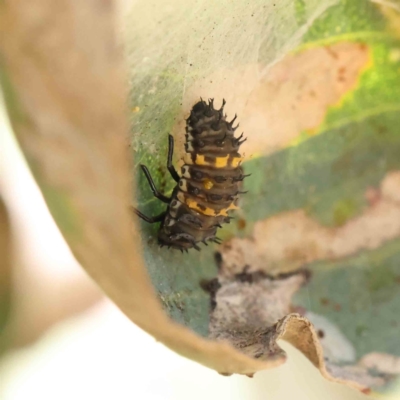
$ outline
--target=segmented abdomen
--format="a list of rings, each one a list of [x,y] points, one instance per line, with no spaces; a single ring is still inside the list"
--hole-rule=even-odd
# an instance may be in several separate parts
[[[235,129],[233,125],[235,118],[230,122],[226,121],[223,111],[224,103],[219,111],[214,109],[212,99],[208,104],[202,100],[194,106],[187,121],[185,146],[186,152],[181,178],[173,193],[173,199],[169,206],[168,212],[159,235],[160,242],[168,236],[173,242],[172,246],[178,248],[198,247],[195,243],[218,240],[215,236],[217,228],[224,222],[229,222],[228,212],[236,208],[241,185],[244,175],[240,166],[242,158],[238,151],[243,139],[234,137]]]

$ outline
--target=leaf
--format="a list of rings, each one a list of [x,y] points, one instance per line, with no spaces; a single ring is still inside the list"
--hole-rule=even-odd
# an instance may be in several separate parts
[[[127,20],[128,53],[132,72],[133,147],[136,165],[143,163],[149,167],[159,187],[169,194],[173,186],[165,167],[167,132],[173,132],[177,146],[176,163],[182,164],[185,119],[198,97],[215,98],[216,107],[225,98],[228,117],[238,113],[240,125],[249,138],[242,148],[246,157],[245,172],[251,174],[234,224],[226,225],[219,235],[226,240],[221,247],[183,256],[157,248],[156,236],[157,227],[142,223],[142,234],[147,242],[144,250],[149,272],[167,311],[176,320],[191,327],[201,335],[227,340],[243,352],[261,360],[280,359],[282,352],[276,345],[276,337],[282,334],[309,357],[324,375],[345,380],[364,391],[392,391],[399,372],[396,366],[400,359],[397,320],[400,298],[397,291],[400,225],[399,204],[400,144],[398,130],[400,69],[399,14],[397,4],[360,1],[314,2],[222,2],[201,8],[190,2],[166,9],[156,9],[138,2]],[[138,172],[138,205],[145,214],[156,215],[166,207],[152,197],[145,178]],[[298,311],[314,324],[314,329],[284,333],[277,328],[277,321],[303,321],[289,313]],[[211,309],[202,288],[211,294]],[[318,342],[322,345],[326,363],[322,359]],[[381,374],[377,377],[371,365]]]
[[[4,312],[1,325],[0,334],[7,351],[13,350],[31,345],[50,328],[62,320],[82,312],[91,307],[103,297],[97,285],[88,279],[84,271],[77,271],[78,265],[69,252],[64,243],[60,242],[59,232],[47,214],[47,210],[41,195],[34,184],[12,134],[6,117],[3,96],[0,97],[0,125],[2,157],[0,161],[0,188],[16,232],[23,232],[22,238],[17,234],[15,240],[0,252],[4,257],[6,271],[3,272],[3,297],[0,301],[0,306]],[[11,280],[11,264],[6,261],[12,251],[12,275],[19,278]],[[51,236],[50,240],[41,240],[42,232],[47,232],[46,239]],[[53,246],[53,242],[60,245],[56,248],[52,248],[47,252],[49,246]],[[0,226],[8,229],[8,225],[4,223]],[[30,243],[34,235],[38,240]]]
[[[90,275],[130,319],[173,350],[218,371],[229,373],[251,373],[271,365],[247,357],[225,343],[216,343],[197,336],[188,329],[171,321],[163,311],[148,278],[140,252],[141,242],[131,214],[131,180],[128,158],[126,100],[122,50],[115,35],[115,6],[113,2],[90,1],[74,5],[68,1],[54,2],[47,0],[37,0],[32,2],[15,1],[0,4],[0,27],[1,77],[10,118],[18,139],[51,212],[75,256]]]
[[[0,357],[8,347],[9,343],[9,339],[4,332],[4,328],[5,328],[9,319],[11,307],[11,282],[12,266],[11,237],[10,224],[8,212],[0,196],[0,252],[1,256],[0,263]]]
[[[399,45],[396,8],[366,1],[196,2],[173,2],[167,7],[160,7],[158,2],[136,1],[126,17],[125,41],[129,68],[132,121],[131,143],[134,172],[140,162],[148,166],[158,185],[167,195],[173,187],[165,168],[167,132],[173,132],[177,146],[176,163],[183,154],[184,119],[198,97],[226,98],[228,116],[238,112],[241,124],[248,136],[244,169],[252,174],[236,220],[221,231],[225,244],[186,256],[156,247],[156,226],[136,225],[129,210],[131,196],[124,89],[121,54],[115,38],[112,2],[90,1],[75,7],[64,1],[55,5],[46,0],[29,3],[16,2],[0,6],[2,33],[2,79],[14,128],[53,214],[78,260],[113,301],[137,324],[176,351],[224,374],[239,373],[251,375],[256,371],[281,364],[286,357],[275,341],[282,338],[299,348],[328,379],[346,383],[364,391],[389,391],[396,378],[398,335],[392,322],[400,301],[395,285],[398,272],[398,153],[397,116],[399,104]],[[138,174],[133,197],[144,214],[157,215],[164,207],[154,200],[143,176]],[[366,342],[358,324],[374,325],[377,313],[385,330],[384,340],[375,327]],[[155,293],[174,322],[165,316]],[[143,246],[143,263],[139,243]]]

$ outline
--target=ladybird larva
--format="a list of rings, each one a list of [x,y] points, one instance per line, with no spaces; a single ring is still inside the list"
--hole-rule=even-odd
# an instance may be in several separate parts
[[[243,179],[248,175],[244,175],[241,165],[242,157],[239,151],[240,146],[246,139],[241,135],[237,138],[233,135],[238,126],[233,127],[237,115],[229,122],[223,112],[225,104],[224,99],[220,110],[215,110],[212,99],[207,103],[202,99],[194,105],[186,122],[185,164],[181,168],[181,177],[176,171],[172,163],[174,144],[173,136],[169,135],[169,145],[167,167],[172,177],[178,183],[169,198],[158,191],[146,166],[140,165],[155,197],[168,204],[167,210],[156,216],[150,218],[134,208],[135,213],[144,220],[150,223],[161,222],[158,234],[158,243],[162,246],[166,246],[183,251],[192,248],[200,250],[198,244],[201,242],[207,245],[207,241],[220,243],[220,239],[216,235],[217,229],[224,223],[229,223],[231,217],[227,214],[232,210],[237,208],[238,195],[245,192],[240,191]]]

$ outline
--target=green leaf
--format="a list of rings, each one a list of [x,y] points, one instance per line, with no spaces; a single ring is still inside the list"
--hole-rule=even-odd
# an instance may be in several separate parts
[[[383,359],[398,356],[399,338],[395,315],[400,313],[400,292],[396,290],[400,273],[400,202],[400,135],[398,129],[400,110],[400,42],[393,22],[398,17],[396,8],[365,1],[346,1],[315,3],[309,1],[254,3],[237,2],[230,8],[224,2],[201,9],[162,10],[155,11],[153,17],[162,27],[151,33],[152,27],[138,29],[135,15],[130,15],[129,54],[133,71],[131,104],[133,109],[132,145],[137,164],[144,163],[149,167],[159,188],[169,195],[174,185],[166,170],[167,134],[172,131],[178,146],[176,162],[181,165],[185,121],[191,106],[200,98],[227,99],[228,117],[236,112],[249,141],[243,147],[246,157],[245,172],[253,174],[244,182],[249,194],[243,196],[236,220],[218,233],[225,241],[223,246],[203,249],[200,254],[184,254],[157,248],[157,226],[142,222],[141,227],[148,270],[165,308],[174,319],[189,326],[202,335],[226,339],[246,353],[250,342],[259,342],[259,332],[273,332],[272,325],[293,310],[299,311],[321,328],[321,342],[327,356],[332,352],[331,344],[337,335],[344,338],[338,349],[326,363],[331,375],[359,383],[365,390],[387,391],[398,371],[385,369]],[[138,206],[146,215],[155,215],[165,209],[152,195],[145,179],[137,168],[138,186]],[[289,300],[283,300],[290,287],[288,275],[295,276],[306,269],[311,277],[297,286]],[[287,288],[277,295],[282,307],[266,300],[272,289],[265,285],[272,279]],[[365,360],[375,351],[383,354],[375,366],[383,375],[379,380]],[[211,302],[202,288],[212,277]],[[236,298],[230,300],[228,287],[235,286]],[[352,375],[350,366],[359,364],[359,374]],[[236,312],[226,306],[231,300],[236,304]],[[186,17],[178,23],[175,18],[185,13]],[[244,307],[244,303],[254,305],[254,310]],[[252,292],[247,292],[247,285],[253,285]],[[147,35],[146,47],[140,44]],[[259,357],[267,351],[259,349]]]
[[[128,172],[124,94],[120,54],[111,10],[100,3],[86,4],[86,12],[78,12],[65,2],[30,13],[26,2],[12,7],[1,5],[0,21],[9,40],[0,42],[3,81],[14,129],[53,214],[78,260],[115,303],[137,324],[176,351],[224,374],[239,373],[250,375],[259,370],[279,365],[286,359],[276,340],[285,339],[302,351],[327,379],[344,382],[362,391],[391,392],[398,377],[398,328],[396,324],[400,301],[397,287],[400,245],[400,137],[398,131],[400,99],[400,46],[397,9],[394,3],[334,0],[180,2],[163,6],[157,1],[136,1],[125,17],[126,54],[130,75],[131,146],[132,170]],[[146,215],[156,215],[166,207],[154,198],[137,166],[147,164],[159,189],[169,195],[175,185],[166,170],[167,135],[172,132],[176,145],[175,164],[182,165],[185,119],[198,98],[215,98],[216,105],[226,98],[228,118],[236,113],[249,140],[243,146],[245,172],[251,174],[235,221],[221,229],[222,246],[208,246],[199,254],[174,252],[157,247],[157,226],[133,222],[129,207],[132,202]],[[127,188],[133,174],[133,201]],[[177,324],[165,317],[155,293],[167,313]],[[75,37],[83,39],[77,47]]]

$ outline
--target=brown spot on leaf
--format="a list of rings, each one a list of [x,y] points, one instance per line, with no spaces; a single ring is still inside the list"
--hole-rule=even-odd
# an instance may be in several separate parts
[[[246,226],[246,220],[241,218],[239,218],[237,222],[237,225],[239,230],[243,230]]]
[[[343,96],[356,86],[360,75],[369,62],[369,48],[353,42],[342,42],[328,46],[311,48],[295,54],[288,55],[267,71],[263,79],[258,79],[264,66],[257,64],[251,64],[228,70],[224,69],[213,72],[213,87],[208,83],[209,77],[196,81],[185,93],[185,99],[181,117],[173,129],[176,133],[178,158],[182,157],[184,137],[181,133],[184,129],[184,121],[194,103],[200,96],[221,98],[217,101],[222,101],[222,92],[227,102],[225,109],[228,116],[238,114],[243,132],[251,132],[252,139],[243,144],[241,149],[249,158],[254,154],[267,154],[286,147],[304,131],[315,133],[323,121],[328,109],[339,102]]]
[[[266,278],[266,274],[261,271],[257,271],[253,273],[242,272],[242,273],[235,274],[235,279],[240,282],[254,283]]]
[[[360,215],[347,221],[340,226],[335,228],[325,227],[307,215],[304,210],[295,210],[279,214],[256,223],[251,236],[247,238],[234,238],[220,246],[223,261],[221,265],[223,275],[228,276],[241,273],[245,264],[251,265],[248,272],[263,271],[270,275],[275,275],[296,270],[316,260],[334,260],[349,256],[362,249],[376,249],[384,243],[400,236],[400,171],[387,173],[378,190],[380,197],[370,195],[374,203]]]
[[[332,46],[326,46],[324,47],[328,54],[334,59],[338,59],[338,54],[333,50]]]
[[[376,205],[379,201],[381,196],[380,195],[380,191],[377,189],[373,187],[368,187],[365,193],[365,197],[370,206],[372,206]]]
[[[207,280],[203,280],[199,283],[202,289],[210,294],[210,304],[211,310],[214,310],[216,303],[215,296],[216,298],[216,293],[221,286],[218,280],[218,278],[213,278],[215,279]]]
[[[291,297],[301,286],[306,278],[300,273],[279,280],[266,277],[264,273],[247,274],[243,273],[234,277],[234,280],[223,280],[220,287],[216,293],[216,306],[210,317],[210,337],[220,340],[227,340],[234,346],[250,356],[262,359],[282,359],[284,354],[277,344],[276,322],[290,312]]]
[[[331,302],[326,298],[321,298],[320,300],[321,304],[326,306],[327,305]]]
[[[251,94],[246,104],[241,121],[241,125],[245,131],[252,132],[252,138],[255,134],[257,138],[244,144],[243,148],[246,154],[272,152],[286,146],[303,131],[315,132],[324,120],[328,108],[338,103],[344,95],[354,88],[362,71],[368,63],[369,58],[367,46],[361,47],[356,43],[341,42],[337,44],[323,48],[314,48],[286,57],[272,68]],[[294,105],[292,99],[297,99]]]
[[[372,385],[381,385],[385,383],[385,379],[372,377],[366,368],[350,366],[341,367],[324,360],[322,349],[319,339],[326,335],[320,328],[317,332],[309,321],[298,314],[291,314],[292,309],[291,302],[292,296],[307,280],[307,275],[304,271],[273,278],[259,272],[253,273],[247,272],[252,268],[248,266],[239,279],[236,275],[229,278],[219,275],[221,286],[216,293],[216,306],[210,316],[210,324],[209,329],[211,338],[228,342],[243,353],[256,359],[276,366],[284,362],[286,355],[276,342],[280,339],[284,339],[301,351],[315,366],[319,368],[324,377],[333,381],[344,382],[353,387],[361,390]],[[246,275],[246,279],[241,278]]]

